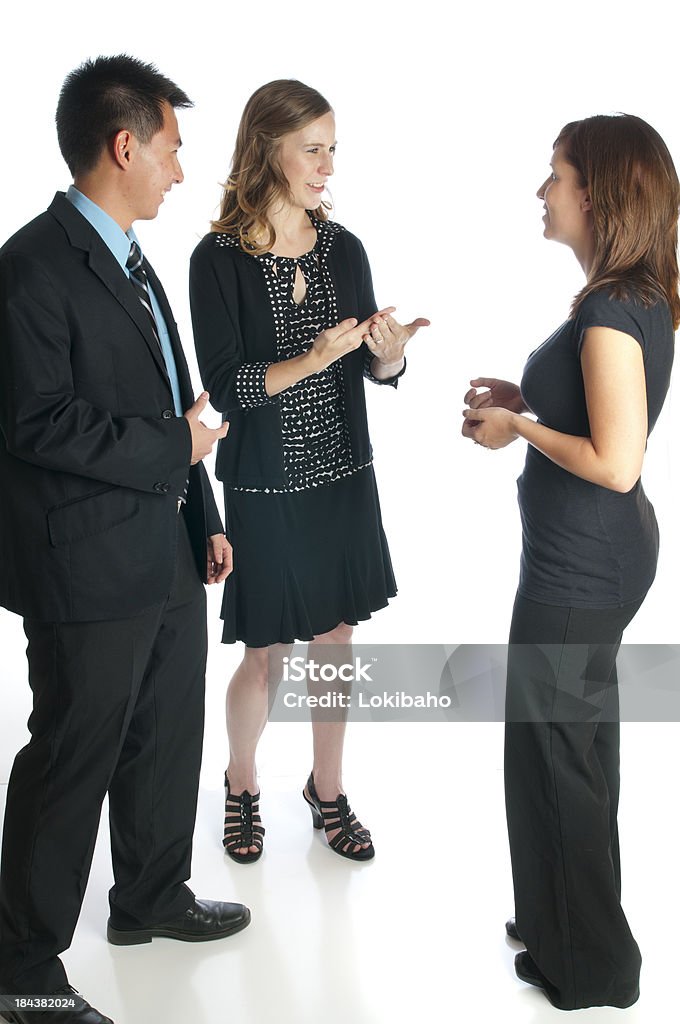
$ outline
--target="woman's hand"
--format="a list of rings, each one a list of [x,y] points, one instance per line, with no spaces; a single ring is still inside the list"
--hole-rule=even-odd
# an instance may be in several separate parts
[[[382,366],[401,368],[406,344],[415,334],[419,328],[429,326],[431,322],[424,318],[418,318],[406,325],[401,325],[386,311],[382,311],[372,317],[369,329],[362,337],[367,346]]]
[[[518,414],[507,409],[490,407],[491,408],[468,408],[463,411],[464,420],[462,430],[463,436],[473,440],[478,444],[489,449],[498,449],[507,446],[519,436],[517,425],[521,418]]]
[[[312,346],[311,352],[315,358],[316,370],[324,369],[351,351],[360,347],[362,341],[371,321],[367,320],[359,324],[355,318],[350,318],[341,322],[334,327],[325,329],[315,339]],[[394,311],[395,307],[389,307],[374,316],[381,317]]]
[[[520,414],[529,410],[523,400],[519,387],[511,382],[494,378],[478,377],[469,381],[472,387],[464,396],[465,403],[472,409],[488,408],[492,407],[501,408]],[[476,390],[481,387],[488,389],[480,393]]]

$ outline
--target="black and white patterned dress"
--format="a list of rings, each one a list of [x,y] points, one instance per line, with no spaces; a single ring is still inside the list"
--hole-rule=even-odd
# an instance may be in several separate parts
[[[311,639],[342,623],[355,624],[386,604],[397,592],[382,522],[372,462],[354,466],[344,408],[341,360],[302,380],[279,394],[282,451],[287,483],[285,488],[226,487],[225,492],[227,532],[234,549],[234,571],[226,582],[222,613],[224,621],[223,642],[241,640],[253,647]],[[313,249],[298,258],[277,257],[270,253],[254,257],[264,275],[274,318],[277,362],[305,353],[319,333],[339,321],[335,291],[326,258],[341,227],[333,222],[314,222],[318,239]],[[263,385],[269,362],[247,362],[238,370],[237,387],[242,407],[253,410],[272,401]],[[293,291],[298,266],[305,278],[306,290],[302,303],[295,302]],[[216,246],[239,247],[238,238],[224,234],[215,237]],[[370,354],[365,360],[365,375],[370,378]]]

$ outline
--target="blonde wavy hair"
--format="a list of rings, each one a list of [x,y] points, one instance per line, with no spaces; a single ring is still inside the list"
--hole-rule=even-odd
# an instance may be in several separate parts
[[[267,217],[267,211],[275,201],[290,198],[289,184],[281,170],[278,159],[279,144],[284,135],[301,129],[333,109],[319,92],[297,80],[282,79],[270,82],[257,89],[247,102],[240,121],[230,173],[223,187],[219,218],[211,222],[211,231],[237,236],[244,251],[257,255],[272,250],[277,235]],[[312,213],[315,218],[322,221],[327,219],[329,204],[322,202]]]

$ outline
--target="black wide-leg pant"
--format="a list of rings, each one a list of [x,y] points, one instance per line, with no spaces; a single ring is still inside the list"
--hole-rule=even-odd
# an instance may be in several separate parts
[[[617,608],[587,609],[547,606],[516,596],[509,645],[506,707],[505,770],[506,807],[514,886],[517,929],[544,980],[547,995],[554,1005],[565,1010],[599,1005],[628,1006],[639,994],[640,953],[621,906],[621,882],[617,818],[619,794],[619,715],[616,657],[624,630],[642,602]]]
[[[203,734],[206,645],[205,591],[198,575],[182,513],[179,515],[175,579],[167,600],[128,620],[58,624],[25,619],[30,684],[34,694],[29,743],[17,754],[9,782],[3,837],[0,883],[0,982],[7,991],[46,993],[67,984],[59,954],[70,946],[86,888],[104,797],[109,792],[111,844],[115,884],[110,893],[111,921],[118,929],[157,923],[182,913],[193,903],[193,895],[184,883],[189,877]]]

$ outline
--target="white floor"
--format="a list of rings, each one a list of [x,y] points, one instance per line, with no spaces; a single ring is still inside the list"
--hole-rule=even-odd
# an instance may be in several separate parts
[[[71,980],[92,1003],[120,1024],[195,1022],[373,1024],[422,1020],[542,1024],[560,1017],[540,993],[515,979],[512,960],[518,947],[504,937],[503,922],[512,911],[509,863],[504,827],[501,724],[356,724],[348,734],[346,785],[353,806],[373,833],[378,854],[372,863],[357,866],[327,851],[300,794],[309,766],[309,728],[305,725],[270,724],[264,737],[260,761],[263,818],[267,829],[265,854],[258,864],[238,866],[223,856],[220,839],[223,808],[222,673],[213,660],[208,689],[208,725],[195,844],[192,886],[199,896],[240,900],[251,906],[253,921],[246,931],[223,941],[194,945],[158,939],[143,947],[109,947],[104,938],[111,873],[104,816],[90,882],[74,943],[64,957]],[[644,955],[641,1000],[630,1010],[581,1010],[579,1019],[654,1024],[670,1017],[677,986],[676,925],[680,909],[675,877],[680,829],[673,807],[677,807],[677,749],[680,725],[625,725],[623,737],[623,795],[621,813],[625,908]],[[13,753],[23,743],[29,691],[23,680],[22,637],[16,629],[16,648],[3,650],[5,689],[0,735],[0,792],[2,804]]]

